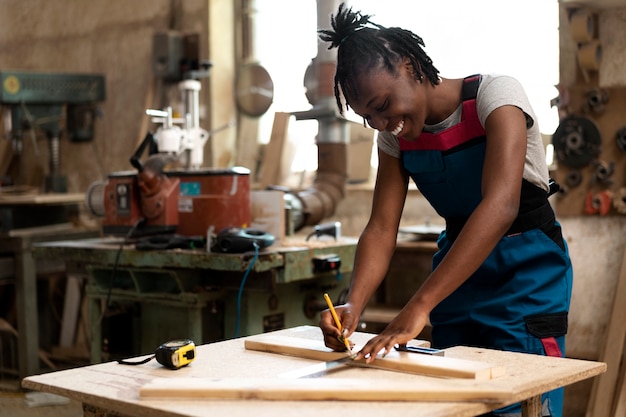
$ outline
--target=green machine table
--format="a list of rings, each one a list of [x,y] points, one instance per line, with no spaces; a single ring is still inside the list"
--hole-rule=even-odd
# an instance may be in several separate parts
[[[137,250],[133,244],[125,244],[122,238],[104,238],[49,242],[34,245],[34,257],[65,260],[68,270],[84,273],[88,279],[85,292],[89,305],[89,318],[91,337],[91,362],[97,363],[116,355],[114,346],[122,341],[128,342],[122,355],[135,355],[153,352],[157,346],[166,341],[183,338],[192,339],[198,344],[265,332],[302,325],[318,325],[319,311],[326,308],[322,293],[326,292],[338,303],[344,294],[350,281],[357,240],[351,238],[310,240],[295,237],[282,243],[260,250],[257,257],[253,251],[240,254],[213,253],[200,249]],[[133,306],[128,315],[116,321],[107,316],[105,306]],[[320,270],[320,263],[312,261],[330,258],[340,262],[328,263],[328,270]]]

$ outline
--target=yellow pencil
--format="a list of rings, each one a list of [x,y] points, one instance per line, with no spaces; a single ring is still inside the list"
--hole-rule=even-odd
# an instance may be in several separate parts
[[[332,302],[328,294],[324,292],[324,297],[328,306],[332,316],[340,332],[342,332],[342,327],[341,322],[338,317]],[[345,345],[349,353],[350,352],[351,353],[350,343],[349,343],[348,339],[343,336],[343,333],[342,336]]]

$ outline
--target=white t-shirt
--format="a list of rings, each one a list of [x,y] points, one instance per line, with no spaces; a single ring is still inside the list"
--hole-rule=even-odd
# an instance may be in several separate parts
[[[492,111],[504,105],[512,105],[521,109],[525,114],[527,121],[527,148],[524,169],[523,178],[545,190],[548,191],[549,174],[545,158],[545,150],[535,114],[524,90],[520,83],[515,78],[508,76],[491,74],[482,76],[482,80],[478,89],[476,101],[478,117],[483,127],[487,118]],[[379,149],[389,155],[398,158],[400,157],[400,150],[398,138],[388,132],[379,132],[377,139]],[[462,106],[459,106],[448,118],[435,125],[425,125],[424,130],[433,133],[441,131],[460,123]]]

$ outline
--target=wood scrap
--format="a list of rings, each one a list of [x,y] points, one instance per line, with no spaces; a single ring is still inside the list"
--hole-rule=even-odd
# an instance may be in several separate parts
[[[261,167],[258,181],[261,189],[265,188],[269,185],[276,185],[280,183],[282,161],[287,141],[290,117],[292,117],[290,113],[276,112],[275,115],[270,140],[266,147]]]
[[[10,166],[15,156],[13,148],[13,143],[5,137],[0,137],[0,177],[8,175]],[[0,117],[0,132],[3,132],[3,136],[5,131],[4,121],[4,117]],[[0,105],[0,114],[4,114],[4,109]],[[7,113],[10,110],[6,109]]]
[[[236,160],[235,165],[246,167],[251,170],[251,175],[252,183],[257,183],[258,169],[260,165],[258,137],[259,127],[259,118],[254,118],[241,114],[239,118],[237,133],[238,137],[237,142]]]
[[[60,224],[55,224],[43,226],[15,229],[9,231],[8,234],[9,237],[29,237],[42,235],[47,234],[61,233],[70,231],[74,229],[74,226],[70,223],[58,223]]]
[[[79,311],[82,300],[82,289],[83,281],[82,277],[68,274],[67,276],[62,319],[61,324],[61,328],[59,342],[60,347],[65,348],[73,346],[79,317]]]
[[[160,78],[155,77],[153,76],[148,82],[148,87],[146,93],[144,105],[144,109],[154,109],[154,102],[155,92],[158,88],[159,95],[161,91],[160,84],[161,86]],[[142,116],[140,125],[139,134],[136,142],[135,149],[138,149],[145,137],[148,130],[149,125],[151,122],[151,117],[144,111]]]
[[[22,193],[18,194],[10,193],[11,194],[0,193],[0,206],[36,205],[70,205],[84,203],[85,199],[85,193],[49,193],[45,194],[41,193]]]

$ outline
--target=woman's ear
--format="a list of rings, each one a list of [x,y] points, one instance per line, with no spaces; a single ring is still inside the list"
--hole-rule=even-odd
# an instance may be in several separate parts
[[[413,66],[410,59],[408,57],[404,57],[402,60],[402,65],[408,70],[412,72],[413,72]]]
[[[416,73],[416,71],[412,64],[410,59],[406,57],[405,56],[402,60],[402,68],[416,80],[420,82],[422,82],[421,81],[423,77],[421,73],[421,68],[419,68],[419,73]]]

